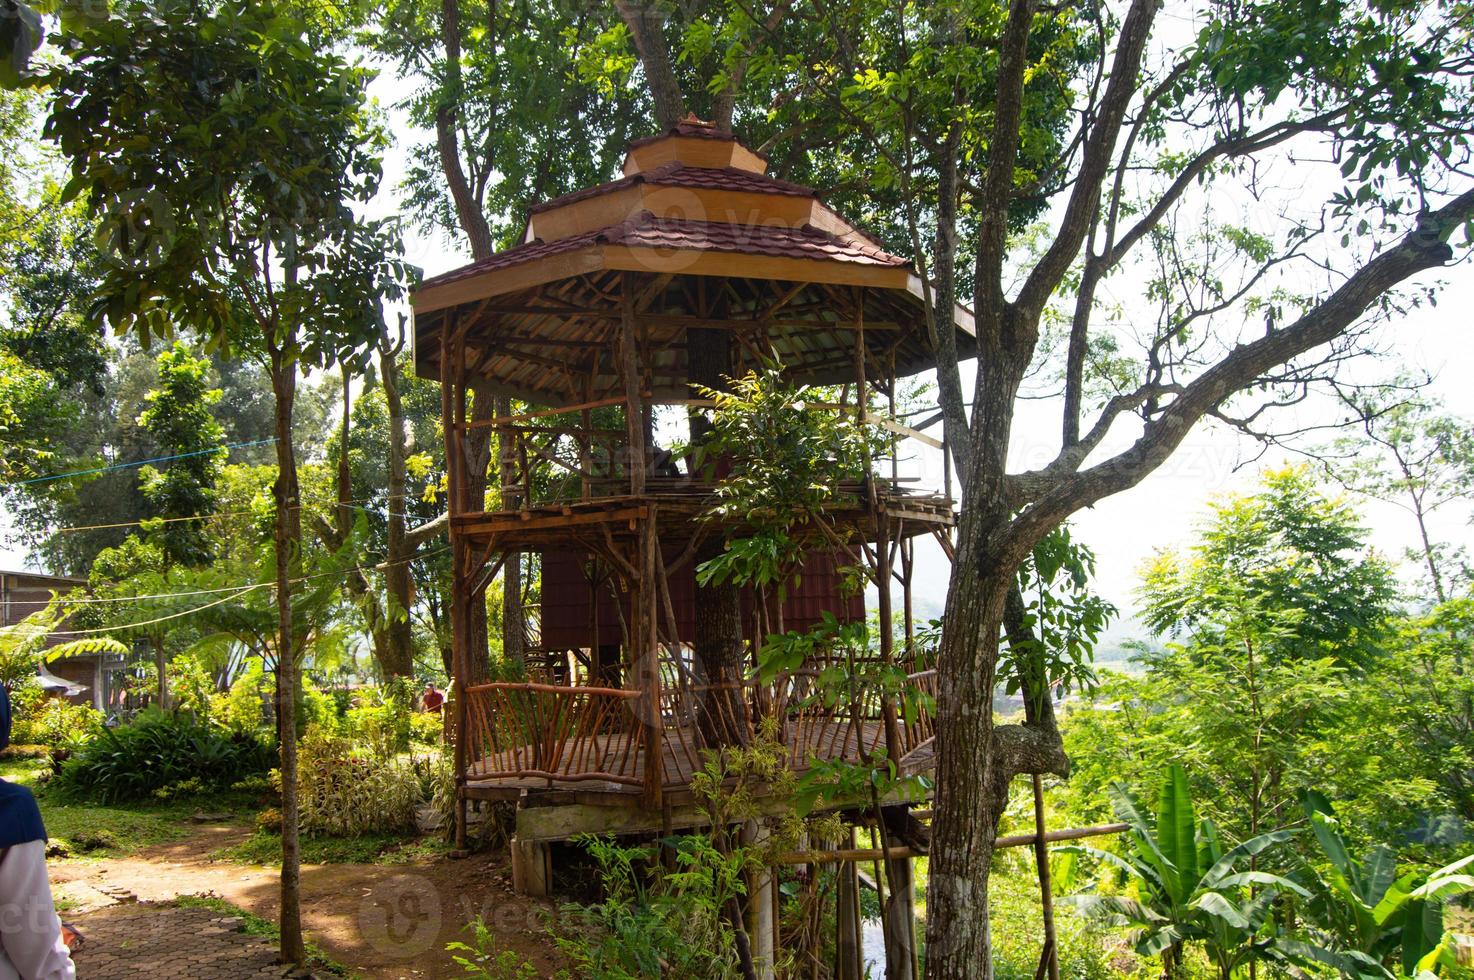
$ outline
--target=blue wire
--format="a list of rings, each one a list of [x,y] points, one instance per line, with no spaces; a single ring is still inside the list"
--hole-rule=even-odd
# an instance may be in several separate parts
[[[274,443],[277,438],[270,438],[225,445],[188,453],[159,457],[126,463],[114,464],[93,469],[69,472],[51,476],[22,481],[8,486],[17,487],[59,480],[77,476],[88,475],[179,459],[215,453],[235,449]]]

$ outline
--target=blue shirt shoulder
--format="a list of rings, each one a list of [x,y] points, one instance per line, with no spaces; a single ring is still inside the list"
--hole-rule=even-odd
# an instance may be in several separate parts
[[[0,849],[47,838],[39,808],[31,791],[26,787],[0,780]]]

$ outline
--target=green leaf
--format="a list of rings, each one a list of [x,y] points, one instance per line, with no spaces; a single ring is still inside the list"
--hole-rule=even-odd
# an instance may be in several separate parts
[[[1202,910],[1226,922],[1234,928],[1244,930],[1250,929],[1249,920],[1240,909],[1219,892],[1209,891],[1199,895],[1190,903],[1190,907]]]
[[[1173,765],[1162,788],[1157,817],[1157,830],[1162,852],[1176,870],[1176,895],[1184,897],[1191,892],[1199,877],[1197,863],[1196,818],[1186,775],[1181,766]]]

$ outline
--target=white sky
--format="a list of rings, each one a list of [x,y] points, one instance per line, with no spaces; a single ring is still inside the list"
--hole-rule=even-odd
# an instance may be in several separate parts
[[[1131,609],[1137,570],[1155,549],[1186,546],[1213,496],[1252,488],[1261,469],[1292,458],[1276,452],[1251,465],[1260,447],[1238,433],[1208,422],[1197,428],[1169,462],[1135,488],[1102,502],[1074,519],[1077,536],[1095,549],[1098,559],[1098,590],[1125,610]],[[1443,400],[1450,411],[1474,420],[1474,315],[1474,276],[1466,265],[1441,271],[1436,280],[1446,283],[1437,307],[1422,306],[1383,328],[1383,342],[1395,351],[1395,363],[1367,367],[1365,371],[1426,370],[1437,377],[1430,393]],[[1058,439],[1058,405],[1038,401],[1021,403],[1013,441],[1015,463],[1035,466],[1053,455]],[[1414,542],[1415,529],[1408,514],[1390,505],[1367,502],[1363,506],[1376,548],[1396,559]],[[408,258],[430,276],[466,263],[468,254],[442,237],[410,231],[407,241]],[[945,594],[947,564],[933,546],[921,549],[916,591],[918,614],[938,613]],[[1446,541],[1474,543],[1474,528],[1466,523],[1468,515],[1450,509],[1436,527]],[[386,159],[386,187],[396,187],[403,173],[405,142]],[[1320,401],[1283,416],[1287,428],[1294,428],[1296,419],[1321,421],[1328,406]],[[375,84],[376,94],[387,103],[403,95],[403,83],[385,74]],[[17,546],[0,544],[0,567],[17,568],[28,564],[28,555]],[[933,453],[919,462],[932,483],[940,484],[940,457]],[[395,112],[393,131],[403,140],[418,138]],[[397,206],[390,192],[379,205],[387,213]],[[1111,632],[1118,634],[1136,631],[1128,620]],[[963,384],[972,383],[968,369]]]

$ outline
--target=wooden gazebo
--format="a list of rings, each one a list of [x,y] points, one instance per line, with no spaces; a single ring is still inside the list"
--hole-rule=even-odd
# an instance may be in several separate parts
[[[865,600],[841,593],[834,568],[863,556],[878,591],[882,656],[892,657],[891,582],[903,583],[905,635],[910,635],[910,574],[915,537],[933,534],[949,548],[953,510],[945,474],[932,485],[899,475],[907,442],[946,447],[896,415],[895,382],[935,363],[922,282],[908,264],[826,206],[812,190],[768,176],[764,157],[694,120],[629,147],[621,178],[535,206],[522,241],[513,248],[424,282],[414,294],[416,369],[442,381],[455,583],[455,671],[464,678],[470,609],[509,554],[536,554],[543,579],[537,679],[516,683],[455,684],[456,770],[462,808],[466,799],[519,800],[519,837],[545,841],[584,831],[659,830],[690,819],[689,777],[705,749],[692,716],[694,678],[687,657],[696,600],[691,555],[701,535],[730,532],[704,519],[714,485],[653,440],[662,406],[700,409],[691,385],[706,370],[692,355],[697,339],[721,334],[732,376],[776,359],[795,380],[839,388],[838,409],[883,433],[890,447],[862,482],[836,488],[835,522],[846,527],[855,555],[818,543],[783,616],[789,627],[811,622],[826,610],[846,620],[865,616]],[[780,721],[790,764],[799,769],[815,758],[856,758],[882,747],[912,772],[931,766],[931,722],[792,706]],[[491,500],[470,498],[471,472],[486,468],[487,457],[471,458],[487,429],[496,434],[505,478]],[[972,347],[971,316],[961,307],[942,319],[965,351]],[[526,403],[521,413],[496,417],[486,405],[500,395]],[[911,681],[925,689],[936,677],[918,670]]]

